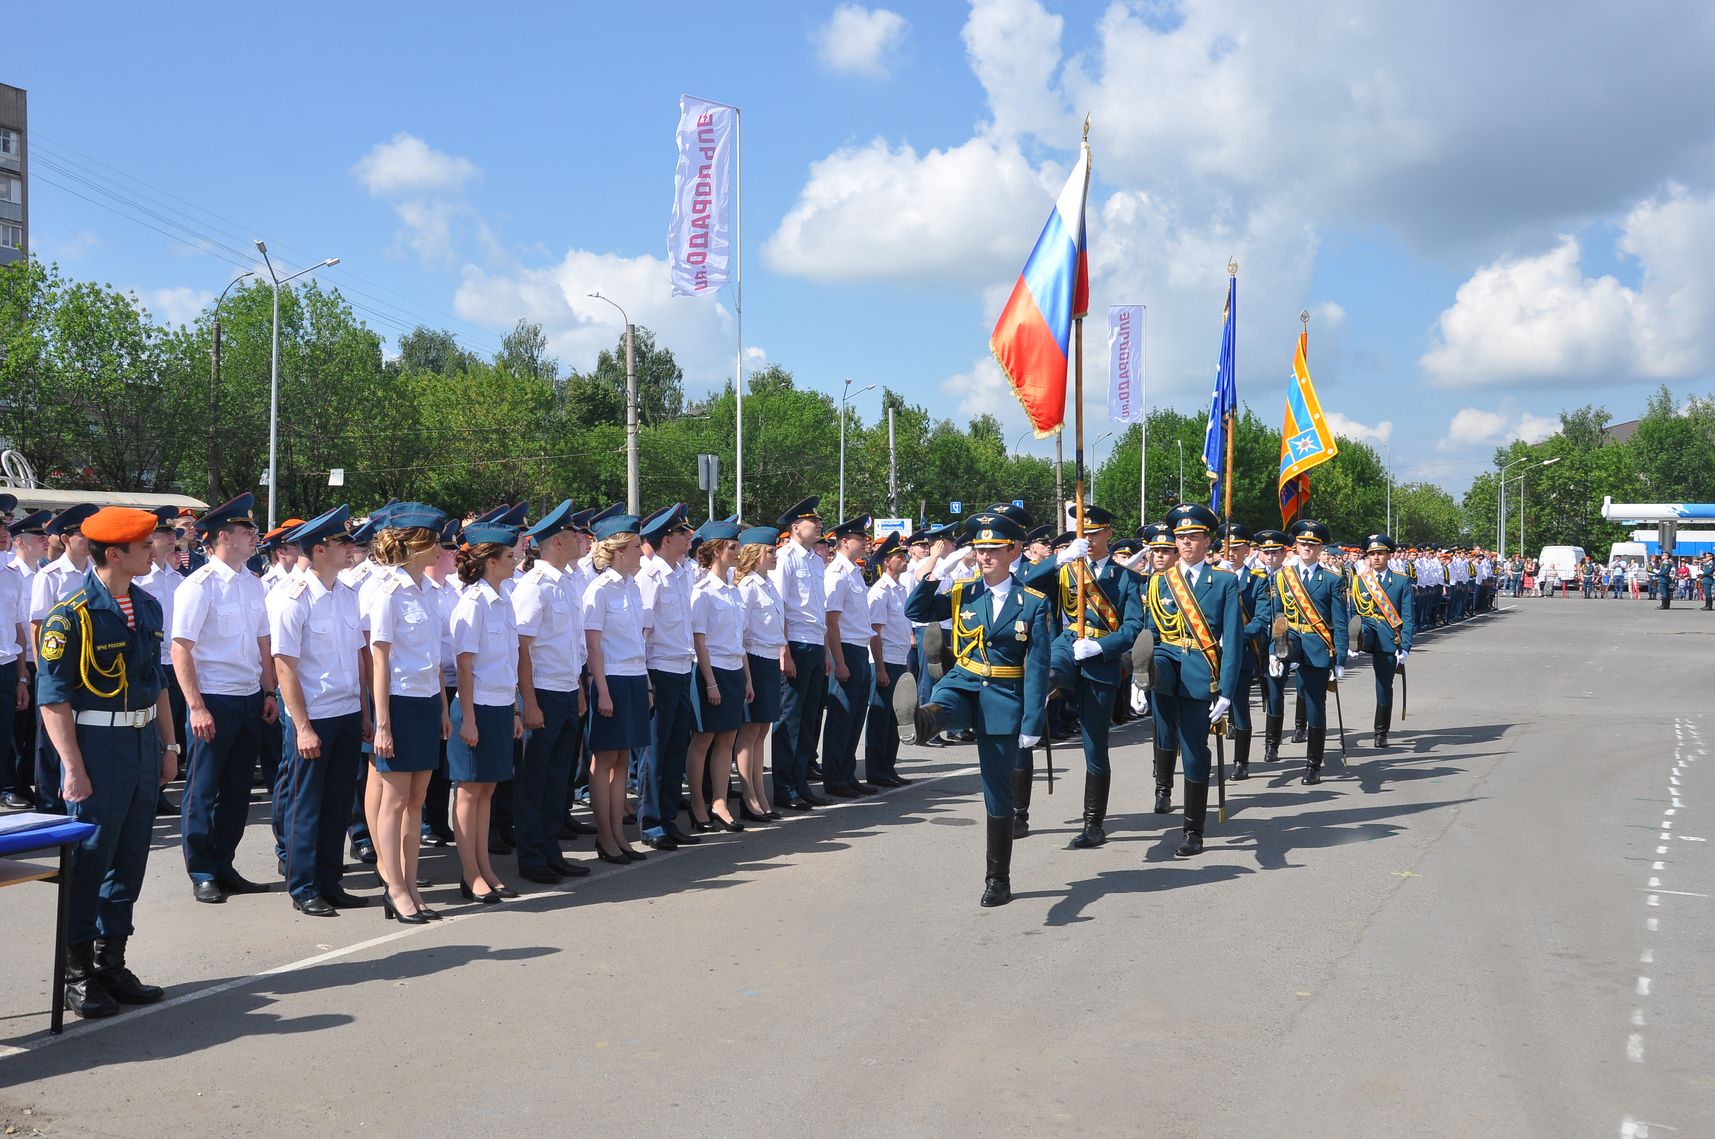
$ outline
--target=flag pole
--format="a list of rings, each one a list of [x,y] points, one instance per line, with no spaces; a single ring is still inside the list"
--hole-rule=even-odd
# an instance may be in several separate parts
[[[1223,521],[1230,521],[1232,516],[1232,486],[1234,463],[1234,440],[1237,419],[1236,406],[1226,414],[1225,431],[1225,469],[1223,481]],[[1238,265],[1235,259],[1230,259],[1228,264],[1229,276],[1236,279]],[[1236,374],[1236,310],[1234,316],[1234,369]]]
[[[1147,421],[1148,415],[1147,382],[1148,312],[1147,305],[1143,305],[1143,323],[1142,366],[1140,388],[1142,415],[1140,422],[1140,526],[1149,524],[1147,500]]]
[[[1074,317],[1074,341],[1075,363],[1074,376],[1075,420],[1075,532],[1080,539],[1084,536],[1086,522],[1084,505],[1085,493],[1084,439],[1083,360],[1083,330],[1084,316],[1080,314]],[[1076,598],[1077,618],[1077,636],[1081,639],[1087,635],[1086,620],[1086,582],[1089,578],[1088,573],[1078,573]],[[1082,145],[1087,153],[1090,117],[1087,113],[1083,128]],[[1086,161],[1083,200],[1087,204],[1090,164]]]
[[[735,284],[734,295],[737,338],[735,361],[735,490],[734,513],[743,517],[743,443],[744,439],[743,416],[744,361],[742,303],[742,111],[734,106],[735,166],[734,225],[735,235]]]

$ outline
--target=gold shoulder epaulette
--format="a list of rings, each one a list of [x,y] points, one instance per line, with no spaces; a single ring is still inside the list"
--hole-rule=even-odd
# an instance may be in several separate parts
[[[1236,576],[1234,570],[1219,566],[1213,567],[1215,573],[1223,573]]]
[[[1046,599],[1046,595],[1041,591],[1032,587],[1021,585],[1022,591],[1026,594],[1041,599]]]
[[[300,597],[308,587],[308,582],[307,578],[301,577],[294,577],[289,583],[287,587],[287,596],[293,599]]]
[[[207,580],[214,573],[212,562],[205,562],[203,565],[188,575],[187,580],[200,583]]]
[[[400,587],[401,579],[396,576],[390,576],[382,583],[381,588],[382,592],[389,594],[393,593]]]

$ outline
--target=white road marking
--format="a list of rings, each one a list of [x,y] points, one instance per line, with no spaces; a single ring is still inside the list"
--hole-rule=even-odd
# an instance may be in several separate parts
[[[1646,927],[1649,932],[1659,932],[1659,919],[1654,917],[1646,919]]]
[[[1640,963],[1648,964],[1653,962],[1654,958],[1653,950],[1645,948],[1640,957]]]
[[[1642,1033],[1632,1032],[1628,1037],[1626,1051],[1628,1060],[1640,1064],[1644,1062],[1644,1051]]]
[[[1637,995],[1642,996],[1647,996],[1650,994],[1651,978],[1640,976],[1637,980],[1636,989]]]
[[[1707,899],[1710,895],[1704,893],[1659,889],[1652,891],[1647,891],[1647,888],[1638,888],[1639,890],[1650,892],[1652,898],[1659,894],[1677,896],[1682,896]]]

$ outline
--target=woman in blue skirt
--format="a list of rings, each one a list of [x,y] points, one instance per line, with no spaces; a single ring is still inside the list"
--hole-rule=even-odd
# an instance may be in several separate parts
[[[764,526],[745,529],[738,538],[740,546],[735,576],[744,611],[743,645],[751,691],[737,739],[737,759],[744,795],[740,814],[745,821],[762,822],[781,817],[771,806],[764,782],[764,744],[772,724],[779,718],[782,698],[782,668],[791,664],[785,636],[784,603],[768,576],[776,565],[776,545],[781,531]]]
[[[461,895],[489,904],[517,894],[501,882],[489,859],[488,840],[494,786],[513,776],[513,741],[522,738],[523,726],[517,703],[519,641],[513,611],[501,587],[514,576],[518,527],[496,523],[475,523],[465,528],[456,568],[462,591],[449,619],[456,664],[457,693],[450,710],[455,733],[447,748],[449,778],[456,787],[453,827],[461,865]]]
[[[745,827],[733,820],[727,802],[735,738],[744,721],[744,709],[752,698],[748,667],[743,645],[744,607],[742,597],[730,577],[738,561],[740,528],[732,523],[712,521],[703,527],[696,557],[704,572],[692,592],[691,625],[698,670],[695,704],[696,729],[689,743],[687,775],[690,787],[693,829],[700,831],[742,831]],[[705,781],[712,793],[705,804]]]
[[[370,552],[384,578],[370,596],[371,679],[375,729],[372,758],[375,776],[381,784],[369,826],[385,888],[383,916],[416,925],[436,918],[416,890],[420,816],[427,786],[450,728],[440,669],[440,627],[432,599],[426,591],[424,570],[441,556],[439,534],[447,515],[419,502],[390,506]]]
[[[637,516],[615,515],[595,523],[591,565],[598,574],[584,592],[583,607],[590,684],[588,742],[591,759],[590,795],[598,832],[598,856],[605,862],[624,865],[647,857],[629,846],[625,838],[624,821],[627,762],[632,750],[650,744],[650,695],[644,644],[642,597],[635,581],[642,555]]]

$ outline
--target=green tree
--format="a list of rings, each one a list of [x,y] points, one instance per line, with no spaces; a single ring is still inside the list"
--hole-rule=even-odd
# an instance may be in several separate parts
[[[638,324],[635,328],[634,356],[638,385],[638,403],[640,423],[654,427],[684,413],[683,373],[670,349],[658,346],[653,331]],[[601,351],[593,375],[618,391],[623,406],[627,382],[625,339],[622,333],[615,349]]]

